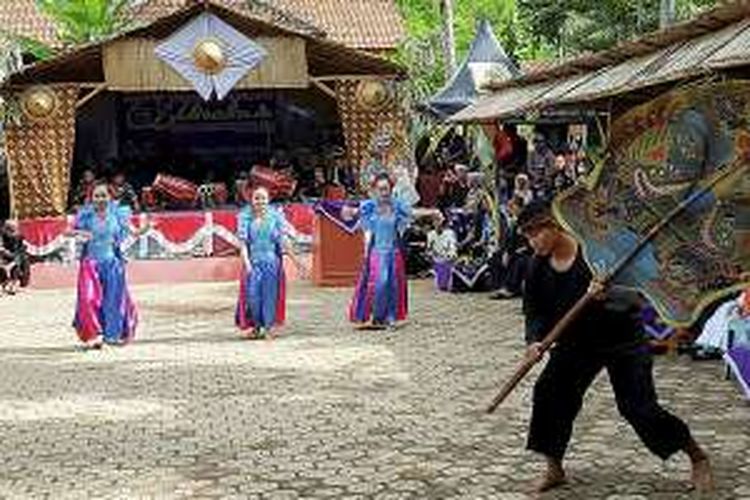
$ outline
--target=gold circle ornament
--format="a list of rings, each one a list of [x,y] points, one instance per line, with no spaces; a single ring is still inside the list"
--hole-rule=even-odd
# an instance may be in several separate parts
[[[21,97],[21,107],[23,112],[26,117],[34,121],[39,121],[49,118],[54,112],[58,105],[58,98],[54,91],[48,87],[41,86],[39,87],[34,87],[26,91]]]
[[[367,80],[359,83],[356,92],[356,100],[361,107],[372,110],[378,110],[383,108],[388,105],[392,97],[390,89],[384,82],[377,80]]]
[[[193,60],[196,67],[201,72],[212,75],[218,74],[225,69],[227,63],[223,48],[220,42],[214,39],[203,39],[195,47],[193,51]]]

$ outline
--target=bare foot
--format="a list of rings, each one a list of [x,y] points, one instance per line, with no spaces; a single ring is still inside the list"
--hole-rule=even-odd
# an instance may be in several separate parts
[[[533,493],[543,493],[564,485],[566,482],[565,471],[560,467],[554,466],[556,467],[548,467],[543,476],[533,484]]]
[[[708,457],[692,462],[691,481],[694,488],[698,493],[710,493],[714,491],[715,487],[712,468]]]

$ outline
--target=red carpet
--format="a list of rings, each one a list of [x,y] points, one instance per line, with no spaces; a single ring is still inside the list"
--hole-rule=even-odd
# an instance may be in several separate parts
[[[240,268],[240,262],[237,257],[230,258],[206,258],[182,260],[137,260],[128,262],[128,279],[130,284],[180,283],[234,281],[238,279]],[[77,278],[77,265],[47,264],[37,264],[32,267],[31,289],[50,289],[75,287]],[[285,262],[288,280],[297,279],[297,271],[292,262]]]

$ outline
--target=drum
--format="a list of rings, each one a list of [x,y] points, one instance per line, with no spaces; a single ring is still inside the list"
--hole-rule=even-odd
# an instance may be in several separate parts
[[[250,175],[250,182],[254,188],[263,187],[268,190],[271,199],[285,198],[289,198],[294,194],[296,187],[296,181],[290,176],[266,167],[256,166],[252,168]]]
[[[156,195],[154,191],[151,187],[143,187],[141,194],[141,201],[142,205],[148,209],[153,209],[157,207],[157,202]]]
[[[213,189],[212,195],[214,203],[217,205],[223,205],[227,203],[228,197],[228,190],[226,184],[222,183],[212,183]]]
[[[178,177],[162,174],[158,174],[152,186],[153,190],[161,195],[167,202],[188,205],[194,205],[199,197],[198,188],[194,183]]]

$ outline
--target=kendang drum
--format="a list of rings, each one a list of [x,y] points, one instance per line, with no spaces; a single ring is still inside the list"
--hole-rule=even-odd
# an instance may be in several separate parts
[[[262,187],[266,188],[269,192],[271,199],[291,198],[295,191],[296,187],[296,181],[290,176],[266,167],[256,166],[251,169],[250,180],[253,188]]]
[[[198,189],[198,193],[203,207],[212,207],[222,205],[227,202],[228,192],[225,184],[221,183],[209,183],[201,185]]]
[[[223,205],[227,203],[228,197],[228,190],[226,184],[222,183],[212,183],[212,197],[214,204],[219,205]]]
[[[141,201],[142,205],[148,209],[153,209],[157,207],[157,202],[156,195],[152,187],[143,187],[141,194]]]
[[[152,186],[153,190],[169,203],[190,206],[194,206],[198,200],[199,195],[198,186],[188,180],[173,176],[162,174],[158,174]]]

